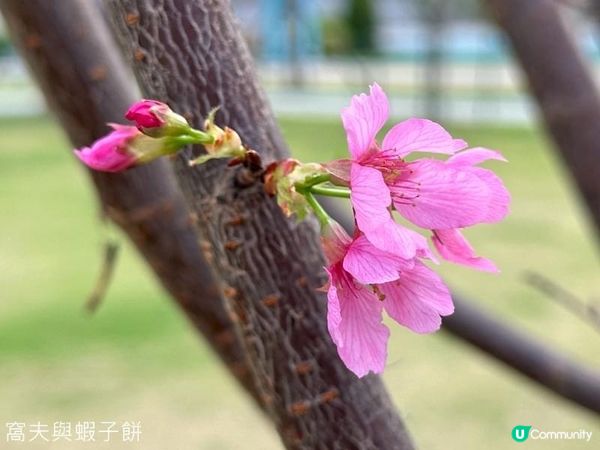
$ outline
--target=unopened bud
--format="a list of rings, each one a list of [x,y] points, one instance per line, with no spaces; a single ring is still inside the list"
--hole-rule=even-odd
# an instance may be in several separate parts
[[[141,100],[131,106],[125,115],[127,119],[135,122],[138,129],[147,135],[153,137],[176,136],[188,133],[190,130],[190,126],[186,119],[173,111],[164,103],[154,100]]]
[[[152,138],[143,134],[136,127],[110,124],[113,129],[109,134],[94,142],[91,147],[85,147],[75,151],[75,155],[87,166],[95,170],[107,172],[119,172],[140,164],[148,163],[160,157],[171,153],[181,146],[171,138]]]

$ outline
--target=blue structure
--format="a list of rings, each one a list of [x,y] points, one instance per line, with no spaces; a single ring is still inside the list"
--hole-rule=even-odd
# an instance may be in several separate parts
[[[317,0],[260,0],[261,57],[267,61],[289,61],[293,58],[302,59],[321,55],[321,41],[320,18]]]

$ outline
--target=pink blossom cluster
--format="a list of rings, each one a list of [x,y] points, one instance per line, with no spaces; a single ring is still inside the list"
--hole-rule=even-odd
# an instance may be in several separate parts
[[[502,182],[492,171],[477,165],[491,159],[505,161],[498,151],[481,148],[466,149],[466,142],[453,138],[440,124],[424,119],[412,118],[394,125],[379,144],[375,138],[389,117],[389,101],[380,86],[373,84],[369,95],[363,94],[353,97],[350,105],[341,114],[347,137],[350,159],[333,161],[326,166],[337,184],[348,185],[357,228],[352,238],[333,221],[323,227],[322,242],[328,264],[328,328],[340,356],[348,368],[360,377],[370,372],[382,373],[386,361],[389,330],[382,322],[383,309],[396,322],[418,333],[430,333],[440,328],[441,316],[452,314],[454,309],[449,291],[439,276],[424,264],[422,260],[436,261],[424,236],[396,222],[393,213],[415,226],[429,231],[435,248],[443,259],[485,271],[496,272],[496,267],[490,260],[477,256],[460,229],[477,224],[498,222],[507,215],[510,196]],[[411,158],[421,152],[450,155],[446,160],[430,157]]]
[[[500,179],[491,171],[478,165],[489,160],[505,160],[499,152],[483,148],[466,149],[466,142],[453,138],[440,124],[424,119],[412,118],[394,125],[379,144],[375,138],[389,117],[389,102],[381,87],[374,83],[369,94],[355,95],[341,114],[351,157],[322,165],[289,160],[272,163],[264,172],[265,191],[276,196],[284,212],[303,218],[311,207],[319,219],[322,229],[322,243],[328,266],[328,330],[345,365],[358,376],[382,372],[386,362],[389,330],[382,322],[384,309],[393,320],[417,333],[430,333],[440,328],[442,316],[452,315],[454,309],[450,293],[440,277],[423,262],[437,262],[424,236],[395,220],[394,213],[415,228],[427,230],[438,253],[443,259],[483,271],[496,272],[496,266],[488,259],[478,256],[460,231],[464,228],[481,223],[495,223],[507,215],[510,196]],[[113,132],[75,153],[85,164],[97,170],[118,172],[172,153],[189,144],[202,144],[208,153],[192,161],[190,165],[202,164],[213,158],[243,158],[249,151],[234,130],[214,124],[215,109],[210,113],[204,125],[204,131],[193,129],[184,118],[171,110],[166,104],[152,100],[142,100],[133,104],[125,116],[137,126],[112,125]],[[314,195],[350,196],[357,229],[352,237],[330,218],[315,199]],[[436,154],[438,156],[414,157],[420,153]],[[438,155],[448,155],[447,160],[440,159]]]

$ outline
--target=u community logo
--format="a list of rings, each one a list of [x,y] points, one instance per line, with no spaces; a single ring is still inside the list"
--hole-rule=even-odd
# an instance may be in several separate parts
[[[517,425],[512,430],[511,435],[513,439],[517,442],[523,442],[528,439],[529,435],[529,432],[532,427],[533,426]]]
[[[530,438],[536,440],[584,440],[588,442],[592,439],[592,432],[583,429],[566,431],[544,431],[534,428],[530,425],[517,425],[512,429],[511,436],[514,441],[520,443],[524,442]]]

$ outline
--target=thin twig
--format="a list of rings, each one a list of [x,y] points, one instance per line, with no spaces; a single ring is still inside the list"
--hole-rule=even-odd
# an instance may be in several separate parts
[[[579,318],[587,324],[592,326],[596,331],[600,331],[600,308],[583,300],[563,287],[542,274],[532,271],[525,271],[524,278],[526,283],[535,288]]]
[[[102,261],[101,270],[92,291],[89,295],[85,304],[85,309],[90,313],[94,313],[97,309],[105,297],[107,290],[113,275],[117,260],[118,252],[120,247],[118,241],[112,240],[107,240],[104,245],[104,252]]]

